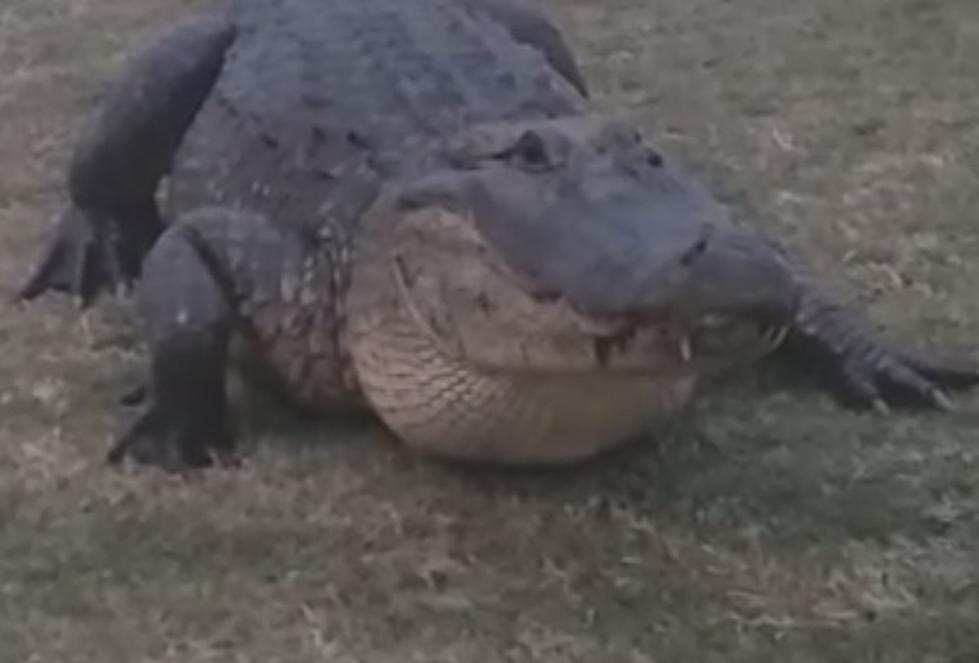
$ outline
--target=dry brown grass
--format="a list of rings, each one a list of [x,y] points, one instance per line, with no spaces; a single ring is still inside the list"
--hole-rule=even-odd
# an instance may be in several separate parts
[[[466,471],[412,459],[370,422],[312,425],[274,416],[245,417],[248,465],[185,482],[142,471],[109,472],[100,459],[118,424],[115,400],[142,360],[122,306],[105,306],[83,327],[66,304],[51,301],[24,311],[4,309],[0,329],[0,661],[697,661],[979,661],[979,489],[979,398],[966,399],[954,415],[874,417],[843,412],[819,394],[780,390],[746,376],[747,389],[712,394],[665,438],[570,472],[515,474]],[[603,105],[627,108],[747,215],[808,254],[836,284],[856,294],[893,335],[922,345],[973,348],[979,335],[979,175],[979,9],[973,0],[568,0],[557,4]],[[178,12],[172,0],[7,0],[0,11],[0,282],[12,287],[34,255],[46,218],[58,205],[63,166],[79,111],[89,107],[124,53]]]

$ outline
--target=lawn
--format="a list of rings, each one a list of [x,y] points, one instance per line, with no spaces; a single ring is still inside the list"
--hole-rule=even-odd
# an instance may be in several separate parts
[[[372,420],[312,423],[267,406],[241,406],[246,464],[185,480],[140,469],[110,470],[101,459],[122,422],[116,400],[134,382],[145,358],[126,301],[107,301],[82,319],[67,301],[52,298],[24,309],[5,304],[0,321],[0,662],[256,661],[422,662],[575,661],[627,663],[802,662],[972,663],[979,656],[979,395],[959,398],[954,413],[877,415],[847,411],[803,381],[766,370],[711,388],[681,421],[658,437],[589,464],[558,472],[466,471],[413,457]],[[674,156],[684,161],[739,213],[806,255],[829,282],[902,342],[979,359],[979,6],[972,0],[550,0],[591,82],[598,106],[628,110]],[[64,166],[81,113],[91,107],[126,55],[191,5],[168,0],[5,0],[0,11],[0,278],[5,297],[24,275],[62,198]]]

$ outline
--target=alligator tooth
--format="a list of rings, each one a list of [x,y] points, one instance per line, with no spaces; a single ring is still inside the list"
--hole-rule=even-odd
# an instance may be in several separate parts
[[[692,357],[692,352],[691,343],[689,337],[684,336],[680,339],[679,346],[680,356],[684,362],[689,362]]]
[[[771,349],[779,347],[790,329],[785,326],[782,327],[767,327],[762,330],[761,335],[765,343],[767,343]]]
[[[704,314],[698,321],[699,325],[708,329],[717,329],[728,325],[731,321],[730,317],[720,314]]]
[[[773,348],[775,348],[781,345],[788,333],[789,329],[787,326],[783,326],[776,329],[772,335],[770,341]]]

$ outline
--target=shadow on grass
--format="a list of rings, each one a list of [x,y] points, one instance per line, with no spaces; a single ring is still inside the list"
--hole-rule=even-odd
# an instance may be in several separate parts
[[[597,500],[623,505],[704,532],[734,532],[752,528],[770,543],[793,549],[838,544],[847,541],[884,542],[895,538],[916,541],[942,537],[979,541],[979,492],[973,479],[979,475],[979,450],[974,447],[976,424],[968,414],[896,413],[886,416],[850,411],[803,381],[788,379],[781,371],[772,369],[735,377],[702,395],[682,417],[655,433],[591,461],[566,468],[522,469],[480,466],[417,457],[405,450],[370,416],[352,416],[338,422],[278,415],[274,419],[252,420],[254,434],[260,438],[274,426],[276,447],[285,441],[287,455],[300,446],[326,464],[339,445],[348,454],[381,454],[409,475],[405,480],[464,482],[467,489],[536,500]],[[342,440],[365,432],[371,443],[357,442],[356,450]]]

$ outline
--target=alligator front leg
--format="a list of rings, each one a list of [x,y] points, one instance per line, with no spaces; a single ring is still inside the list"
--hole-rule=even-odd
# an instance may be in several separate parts
[[[138,291],[142,316],[148,329],[151,358],[149,386],[142,395],[142,413],[108,453],[108,462],[117,464],[127,455],[141,463],[157,465],[170,470],[211,465],[217,459],[231,460],[235,444],[230,424],[225,384],[229,337],[234,321],[235,295],[226,282],[222,266],[211,257],[205,241],[192,223],[181,223],[170,227],[146,258],[143,280]]]
[[[895,346],[872,330],[870,322],[856,310],[841,304],[823,290],[810,270],[795,256],[788,258],[804,287],[800,308],[783,348],[783,355],[831,385],[844,402],[860,408],[871,407],[884,413],[892,406],[902,406],[946,409],[950,407],[948,392],[967,389],[979,384],[979,366],[967,361],[941,361]]]
[[[188,128],[209,94],[223,65],[225,53],[234,39],[236,29],[224,19],[208,17],[186,23],[159,40],[131,63],[83,132],[69,164],[68,185],[71,203],[56,224],[53,236],[31,274],[17,292],[17,300],[30,300],[49,290],[73,293],[86,306],[104,289],[130,284],[139,276],[142,260],[164,228],[154,198],[161,179],[170,171],[173,158]]]
[[[108,453],[108,462],[117,463],[127,456],[140,463],[160,466],[170,471],[208,466],[217,461],[234,461],[235,442],[225,387],[231,335],[241,342],[242,354],[234,353],[246,377],[258,380],[260,386],[282,387],[301,391],[307,379],[327,390],[325,400],[337,393],[331,341],[335,317],[319,315],[333,308],[332,269],[328,249],[305,242],[259,214],[231,208],[205,207],[185,215],[167,229],[147,256],[137,298],[149,342],[151,358],[148,383],[124,396],[123,406],[141,406],[141,414]]]

